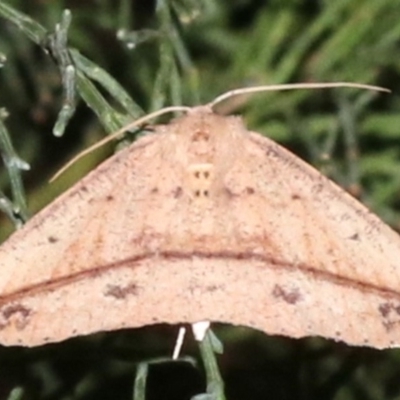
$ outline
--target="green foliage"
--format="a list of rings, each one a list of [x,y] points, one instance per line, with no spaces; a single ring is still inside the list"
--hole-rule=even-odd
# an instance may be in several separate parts
[[[7,109],[9,117],[0,121],[0,150],[5,168],[0,169],[0,207],[9,217],[0,218],[0,241],[27,216],[21,174],[27,191],[29,209],[32,214],[81,177],[109,153],[111,148],[95,152],[82,160],[55,184],[47,185],[48,178],[74,154],[100,139],[104,132],[110,132],[143,114],[166,105],[195,105],[209,101],[225,91],[243,86],[292,82],[349,81],[383,85],[394,91],[392,95],[349,89],[272,93],[238,97],[224,104],[221,110],[243,115],[251,129],[266,134],[305,158],[358,197],[395,228],[399,228],[400,206],[400,153],[398,99],[400,60],[400,0],[339,0],[331,1],[293,0],[264,2],[255,0],[162,0],[145,2],[125,0],[40,1],[0,0],[0,107]],[[382,399],[400,397],[399,353],[395,351],[377,352],[367,349],[357,349],[316,339],[295,340],[266,337],[253,332],[220,328],[219,333],[228,345],[224,351],[222,373],[228,398]],[[175,330],[166,329],[155,331],[147,329],[72,340],[66,343],[38,349],[0,349],[0,398],[59,399],[126,399],[132,397],[135,366],[146,358],[170,354]],[[148,398],[186,398],[204,390],[193,368],[170,365],[150,368]],[[141,375],[146,367],[140,366],[136,389],[144,384]],[[186,350],[194,352],[192,343]],[[190,389],[185,385],[193,379]]]

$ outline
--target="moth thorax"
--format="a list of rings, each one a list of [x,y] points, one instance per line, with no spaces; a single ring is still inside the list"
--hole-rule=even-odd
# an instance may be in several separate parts
[[[211,186],[214,179],[214,168],[213,164],[209,163],[201,163],[197,164],[193,164],[189,166],[187,171],[188,175],[188,189],[191,191],[193,198],[202,199],[207,199],[210,195]]]

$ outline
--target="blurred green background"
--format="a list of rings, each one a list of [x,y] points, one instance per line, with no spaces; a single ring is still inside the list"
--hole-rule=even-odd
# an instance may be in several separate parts
[[[400,104],[398,95],[400,83],[400,0],[270,0],[186,0],[142,1],[124,0],[26,1],[0,1],[0,106],[10,114],[4,121],[17,155],[31,166],[29,171],[20,171],[15,166],[16,155],[3,145],[1,151],[0,188],[4,194],[3,203],[23,209],[22,190],[18,189],[18,179],[22,176],[30,214],[36,212],[114,151],[114,143],[80,161],[55,183],[48,184],[49,177],[75,154],[101,139],[106,134],[145,113],[172,104],[196,105],[207,102],[225,91],[245,86],[294,82],[349,81],[381,85],[392,90],[391,94],[349,89],[271,93],[235,98],[224,105],[225,112],[241,114],[251,129],[267,135],[310,162],[368,206],[396,230],[400,230]],[[398,350],[377,351],[365,348],[354,348],[318,338],[298,340],[268,336],[248,329],[217,326],[215,330],[225,346],[225,353],[218,359],[229,399],[400,399],[400,354]],[[132,399],[135,372],[138,362],[171,355],[178,328],[162,326],[96,335],[32,349],[0,347],[0,399],[7,399],[12,389],[16,399]],[[187,362],[152,364],[148,379],[146,399],[186,399],[205,390],[204,371]],[[52,47],[55,27],[68,7],[73,18],[68,31],[68,47],[77,51],[69,53],[62,43]],[[69,63],[74,63],[77,71],[77,94],[66,99],[61,79]],[[76,109],[61,138],[52,133],[61,108],[72,105],[75,97]],[[12,211],[10,217],[0,217],[0,241],[9,234],[20,217]],[[9,5],[30,17],[44,28],[4,12],[3,5]],[[196,345],[190,337],[185,343],[184,354],[199,358]],[[113,87],[112,76],[121,86]]]

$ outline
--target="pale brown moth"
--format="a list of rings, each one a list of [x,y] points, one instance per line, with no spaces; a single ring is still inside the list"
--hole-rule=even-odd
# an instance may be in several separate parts
[[[141,138],[106,161],[29,221],[0,247],[0,344],[33,346],[95,332],[160,323],[177,324],[208,320],[252,327],[269,333],[297,337],[316,335],[353,344],[383,348],[400,345],[400,240],[398,235],[352,197],[316,170],[276,143],[258,133],[248,131],[240,117],[215,115],[213,107],[219,99],[208,105],[192,108],[184,115],[163,126],[157,126],[154,133]]]

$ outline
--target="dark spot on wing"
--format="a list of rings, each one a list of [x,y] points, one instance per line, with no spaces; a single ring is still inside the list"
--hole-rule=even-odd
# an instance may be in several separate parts
[[[14,304],[4,308],[2,311],[2,315],[7,319],[11,318],[11,316],[18,313],[22,315],[25,319],[30,313],[30,310],[24,306],[20,304]]]
[[[216,291],[220,289],[221,289],[221,287],[217,285],[208,285],[210,286],[206,286],[205,289],[207,292],[211,292],[211,293]]]
[[[400,325],[400,303],[396,304],[392,302],[387,302],[383,303],[378,306],[378,310],[380,314],[382,317],[382,323],[388,332],[389,331],[396,325]]]
[[[266,147],[265,155],[268,157],[280,158],[282,156],[275,150],[277,149],[270,145],[268,145],[267,149]]]
[[[46,239],[48,239],[48,242],[52,243],[56,243],[59,239],[57,237],[53,236],[50,236]]]
[[[224,189],[226,195],[230,198],[234,198],[241,195],[252,195],[255,193],[255,189],[252,187],[248,186],[239,192],[240,191],[234,192],[230,189],[231,188],[225,186]]]
[[[297,193],[292,193],[291,198],[293,200],[300,200],[301,198],[301,196]]]
[[[383,303],[379,305],[378,309],[383,318],[385,318],[389,315],[391,308],[391,307],[390,303]]]
[[[183,192],[182,187],[179,186],[175,188],[172,193],[174,198],[178,198],[181,197],[181,196]]]
[[[349,237],[350,240],[359,241],[360,239],[360,237],[358,233],[355,233]]]
[[[255,192],[254,188],[250,187],[246,187],[246,193],[250,195],[255,193]]]
[[[110,195],[107,195],[106,197],[106,201],[113,201],[114,200],[114,196]]]
[[[21,330],[25,328],[29,323],[29,319],[32,313],[31,309],[30,309],[20,303],[16,303],[5,306],[0,309],[0,319],[2,320],[0,323],[0,329],[3,329],[10,324],[14,324],[17,330]]]
[[[284,300],[286,303],[294,305],[295,304],[302,299],[301,293],[299,292],[298,288],[292,288],[288,289],[283,287],[279,285],[275,285],[272,294],[275,298],[279,298]]]
[[[225,187],[224,186],[224,191],[228,198],[232,198],[236,196],[230,189],[231,188]]]
[[[121,300],[126,298],[127,296],[132,295],[137,295],[138,291],[138,289],[137,285],[133,283],[126,286],[114,285],[108,284],[104,293],[105,296],[113,297],[116,299]]]

